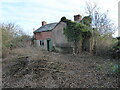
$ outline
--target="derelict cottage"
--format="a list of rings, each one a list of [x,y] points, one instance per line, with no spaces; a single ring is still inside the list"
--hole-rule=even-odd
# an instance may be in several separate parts
[[[64,34],[64,30],[63,30],[66,26],[68,24],[64,23],[66,22],[60,21],[56,23],[52,23],[48,24],[46,23],[48,22],[42,21],[42,26],[38,28],[38,29],[33,32],[34,33],[35,43],[37,47],[40,47],[46,50],[51,51],[53,50],[61,52],[71,52],[72,45],[71,43],[67,41],[67,39]],[[74,21],[79,23],[82,19],[82,16],[80,15],[75,15],[74,17]]]

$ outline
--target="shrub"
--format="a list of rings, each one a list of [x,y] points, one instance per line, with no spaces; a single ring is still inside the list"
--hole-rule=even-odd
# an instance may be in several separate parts
[[[111,66],[110,70],[112,71],[109,71],[113,74],[117,74],[120,73],[120,64],[116,64],[110,63],[110,68]]]
[[[120,41],[118,40],[113,46],[110,51],[111,52],[110,56],[112,56],[112,58],[120,59]]]
[[[10,48],[11,51],[12,49],[13,48],[18,47],[22,47],[26,44],[23,43],[25,43],[25,39],[30,38],[30,36],[26,35],[24,34],[26,33],[23,33],[22,29],[18,26],[12,23],[8,23],[8,24],[3,23],[1,24],[0,25],[0,32],[2,35],[2,44],[1,42],[2,50],[2,57],[5,57],[7,54]]]
[[[109,36],[99,36],[97,39],[96,50],[96,54],[102,56],[110,56],[110,51],[112,47],[116,44],[117,40],[118,39],[113,39],[113,37]]]

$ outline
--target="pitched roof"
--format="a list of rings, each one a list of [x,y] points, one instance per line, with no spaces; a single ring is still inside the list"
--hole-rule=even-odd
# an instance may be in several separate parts
[[[59,23],[49,23],[51,24],[47,24],[43,26],[42,26],[36,30],[35,29],[34,33],[38,32],[42,32],[51,30]]]

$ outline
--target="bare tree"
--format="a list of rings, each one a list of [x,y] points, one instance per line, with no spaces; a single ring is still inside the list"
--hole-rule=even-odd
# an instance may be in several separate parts
[[[4,23],[0,24],[0,32],[2,32],[2,47],[5,48],[9,48],[13,46],[17,46],[19,44],[23,44],[19,41],[21,40],[23,35],[25,35],[25,34],[20,27],[21,26],[18,26],[13,23]]]
[[[113,24],[111,20],[108,16],[108,10],[104,13],[100,12],[100,8],[98,7],[97,3],[90,0],[86,0],[85,3],[86,5],[85,10],[86,14],[90,15],[92,19],[92,21],[91,26],[95,28],[100,32],[98,33],[102,35],[105,34],[113,34],[115,32],[116,28],[114,24],[114,22]]]
[[[114,24],[115,23],[112,23],[111,19],[108,18],[108,10],[106,13],[102,13],[102,14],[98,11],[96,11],[95,14],[93,23],[95,27],[99,32],[99,34],[103,35],[107,35],[105,34],[110,35],[111,35],[115,32],[116,28]]]
[[[101,43],[99,42],[99,38],[103,37],[101,36],[107,36],[105,35],[109,36],[113,36],[111,35],[115,32],[116,28],[114,25],[114,22],[113,24],[111,20],[108,16],[108,11],[107,11],[104,13],[100,12],[100,8],[98,7],[97,3],[91,0],[86,0],[85,2],[86,6],[85,9],[85,13],[91,16],[92,20],[91,27],[93,28],[92,33],[91,46],[91,50],[95,55],[96,51],[97,44]]]
[[[86,14],[93,16],[94,11],[95,11],[99,9],[96,2],[92,2],[91,0],[86,0],[85,3],[86,4],[85,11]]]
[[[10,34],[14,37],[18,36],[19,35],[24,35],[26,33],[23,32],[21,27],[17,25],[16,25],[13,23],[2,23],[1,25],[2,29],[7,30],[9,33]]]

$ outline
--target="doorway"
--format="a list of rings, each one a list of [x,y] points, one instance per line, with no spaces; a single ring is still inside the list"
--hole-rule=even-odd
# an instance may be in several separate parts
[[[51,39],[47,39],[47,49],[48,51],[52,51],[52,44]]]

